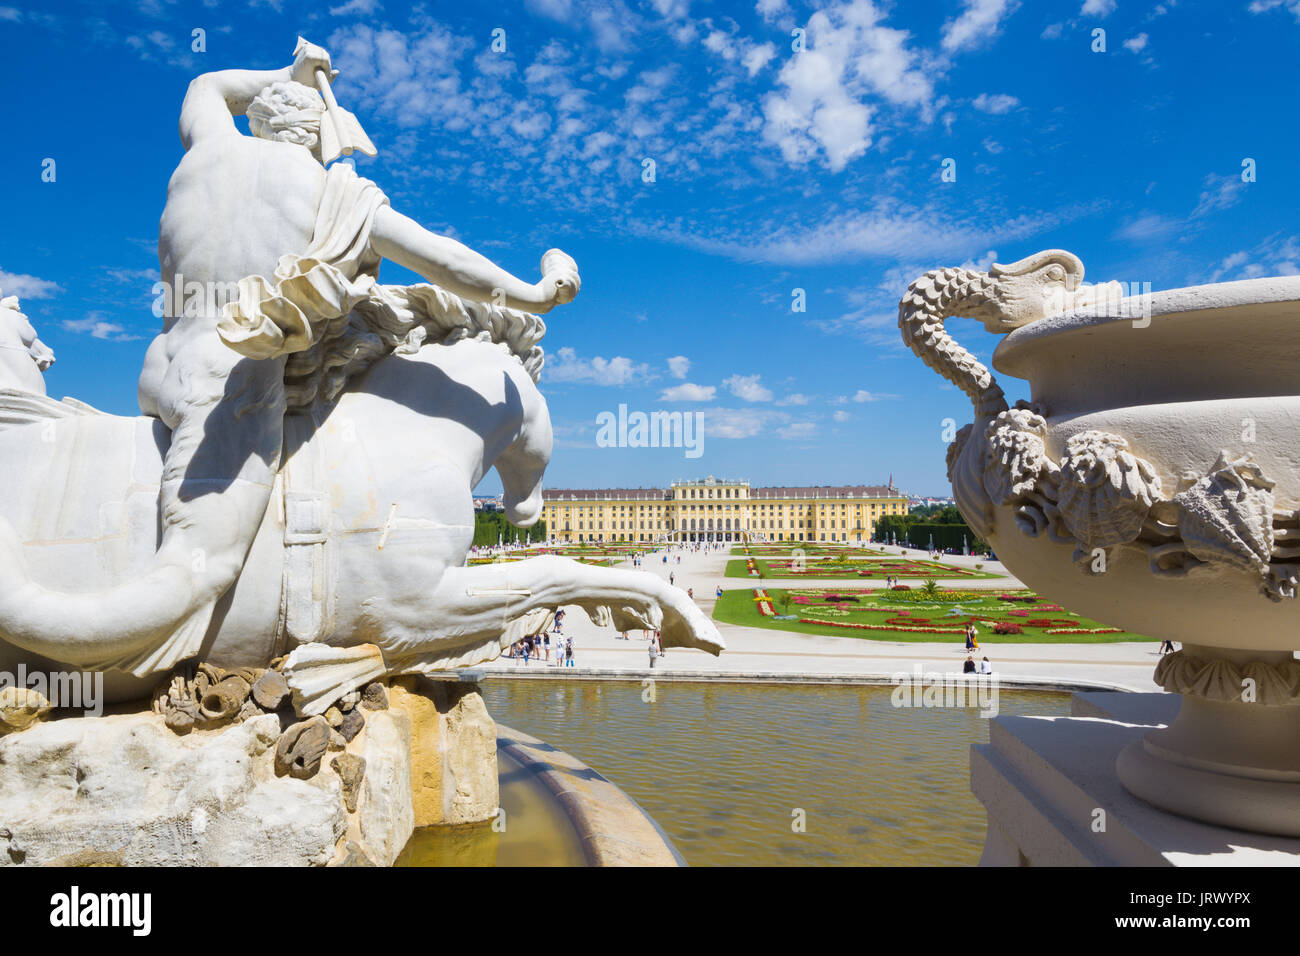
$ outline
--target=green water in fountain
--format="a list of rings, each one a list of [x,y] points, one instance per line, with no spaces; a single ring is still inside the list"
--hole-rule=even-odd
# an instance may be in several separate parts
[[[647,702],[639,682],[487,680],[482,693],[494,718],[571,753],[616,783],[656,820],[691,865],[975,865],[985,838],[985,812],[969,791],[969,747],[988,740],[988,723],[975,708],[897,708],[891,705],[892,687],[656,683],[654,702]],[[1000,714],[1067,715],[1068,694],[1002,690],[998,701]],[[806,833],[793,832],[796,809],[805,812]]]
[[[496,826],[491,822],[471,826],[423,828],[415,832],[394,865],[404,867],[471,866],[584,866],[585,860],[577,833],[551,793],[520,765],[504,755],[499,755],[500,803],[505,822]]]

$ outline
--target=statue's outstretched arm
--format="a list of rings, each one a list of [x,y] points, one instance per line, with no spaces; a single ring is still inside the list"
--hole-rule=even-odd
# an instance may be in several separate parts
[[[555,306],[572,301],[580,285],[576,267],[568,257],[557,252],[560,267],[548,271],[538,283],[529,283],[513,275],[458,241],[432,232],[387,205],[376,212],[370,242],[374,252],[419,274],[428,280],[464,298],[494,303],[531,312],[547,312]]]

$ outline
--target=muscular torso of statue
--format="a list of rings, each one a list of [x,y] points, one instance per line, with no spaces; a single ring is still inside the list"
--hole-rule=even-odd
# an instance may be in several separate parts
[[[159,248],[161,276],[170,308],[162,332],[148,349],[139,385],[140,406],[145,414],[159,415],[158,396],[169,364],[179,351],[199,336],[214,338],[221,299],[214,289],[229,289],[243,277],[259,274],[270,279],[281,255],[305,252],[310,242],[325,181],[325,170],[309,152],[297,145],[235,135],[200,139],[186,153],[169,182],[166,205],[161,218]],[[183,296],[184,315],[169,314],[177,283],[201,283],[205,298],[197,304]]]

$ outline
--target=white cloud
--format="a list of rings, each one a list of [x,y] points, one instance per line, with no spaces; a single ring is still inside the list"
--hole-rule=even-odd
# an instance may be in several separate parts
[[[1248,7],[1249,11],[1254,14],[1262,13],[1284,6],[1300,23],[1300,0],[1252,0]]]
[[[1090,16],[1102,18],[1106,17],[1116,9],[1116,0],[1085,0],[1080,11],[1080,16]]]
[[[667,363],[672,377],[679,379],[685,379],[691,366],[691,360],[685,356],[676,356],[668,358]]]
[[[780,406],[801,406],[809,404],[811,398],[801,393],[793,393],[775,403]]]
[[[1237,204],[1243,197],[1247,183],[1242,180],[1240,175],[1232,175],[1220,176],[1216,174],[1211,174],[1206,177],[1197,204],[1190,214],[1192,218],[1199,218],[1209,213],[1226,209]]]
[[[714,238],[682,233],[679,226],[643,230],[643,235],[743,261],[777,263],[783,266],[871,258],[909,261],[932,260],[925,268],[932,268],[935,261],[956,261],[988,248],[990,243],[1015,242],[1055,230],[1074,219],[1096,211],[1097,204],[1065,206],[1051,210],[1037,210],[1000,221],[974,215],[954,221],[952,213],[938,207],[914,207],[883,197],[872,207],[856,209],[812,225],[797,218],[792,221],[761,224]]]
[[[544,376],[548,382],[569,382],[611,386],[630,384],[638,380],[647,381],[654,377],[648,364],[636,363],[625,357],[618,356],[608,359],[596,355],[589,360],[580,359],[573,348],[561,347],[544,367]]]
[[[377,0],[347,0],[349,1],[339,6],[329,8],[329,13],[333,16],[342,16],[354,14],[367,15],[372,15],[379,9],[380,5]]]
[[[1212,283],[1224,280],[1246,279],[1282,275],[1300,275],[1300,237],[1292,236],[1283,238],[1275,235],[1265,240],[1249,251],[1242,250],[1231,254],[1219,262],[1210,273],[1208,281]],[[1206,281],[1203,274],[1198,274],[1195,281]]]
[[[760,384],[760,375],[743,376],[735,374],[726,379],[722,383],[734,395],[746,401],[753,402],[766,402],[772,400],[773,394],[771,390]]]
[[[941,46],[946,52],[953,53],[976,47],[997,34],[1001,20],[1012,13],[1018,5],[1014,0],[964,0],[964,10],[960,16],[945,23],[942,32]]]
[[[706,402],[714,400],[716,392],[716,386],[705,386],[687,382],[663,390],[659,400],[665,402]]]
[[[787,0],[757,0],[756,6],[756,10],[764,19],[770,22],[782,14],[789,12],[789,8],[787,4]]]
[[[743,409],[713,408],[704,413],[703,431],[709,439],[719,438],[742,439],[752,437],[771,427],[774,422],[774,412],[762,409]],[[784,415],[779,420],[784,421]]]
[[[102,317],[102,313],[90,312],[86,318],[78,320],[65,320],[59,324],[64,330],[76,333],[89,333],[93,338],[112,341],[132,341],[141,337],[127,332],[123,326],[107,321]]]
[[[1148,40],[1148,36],[1145,32],[1123,41],[1122,46],[1126,49],[1133,53],[1139,53],[1147,46]]]
[[[813,13],[806,25],[807,49],[789,57],[777,77],[777,88],[763,99],[764,137],[779,147],[786,161],[798,166],[823,155],[828,168],[837,173],[871,146],[873,107],[866,101],[875,95],[897,106],[912,106],[927,111],[933,94],[932,82],[920,65],[919,57],[907,47],[908,33],[881,25],[883,16],[869,0],[850,0]]]
[[[742,62],[750,77],[755,76],[775,55],[775,46],[770,42],[752,47],[742,58]]]
[[[849,412],[841,409],[835,411],[832,416],[835,422],[841,423],[849,421],[852,417]]]
[[[866,403],[897,399],[901,396],[891,393],[874,393],[867,390],[858,390],[852,397],[852,401],[856,403]]]
[[[15,8],[9,7],[0,7],[0,20],[17,21],[21,19],[22,15],[21,11]]]
[[[812,422],[795,422],[777,429],[777,436],[786,440],[799,440],[813,437],[816,431],[816,425]]]
[[[996,141],[990,137],[986,137],[981,143],[987,152],[993,155],[996,155],[1002,152],[1004,148]]]
[[[5,296],[16,295],[22,298],[30,298],[37,299],[50,297],[62,291],[57,283],[30,275],[9,273],[0,268],[0,290]]]
[[[1138,242],[1144,242],[1166,238],[1176,232],[1181,226],[1181,222],[1153,213],[1145,213],[1125,224],[1116,234],[1118,238]]]
[[[1064,24],[1060,22],[1049,24],[1041,33],[1041,39],[1051,40],[1059,38],[1063,32]]]
[[[996,115],[1005,114],[1020,104],[1018,98],[1007,94],[993,94],[981,93],[973,100],[973,106],[980,111]]]

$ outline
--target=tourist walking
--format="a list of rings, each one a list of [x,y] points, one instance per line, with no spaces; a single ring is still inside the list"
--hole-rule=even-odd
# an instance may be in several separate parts
[[[658,654],[656,641],[652,638],[648,643],[649,668],[654,669]]]
[[[565,667],[571,667],[575,666],[574,661],[574,650],[572,637],[570,635],[565,642]]]
[[[674,572],[670,571],[669,580],[670,582],[670,586],[674,585],[675,581],[675,576]]]
[[[1175,652],[1174,645],[1170,639],[1167,638],[1162,641],[1161,650],[1161,657],[1166,654]]]

